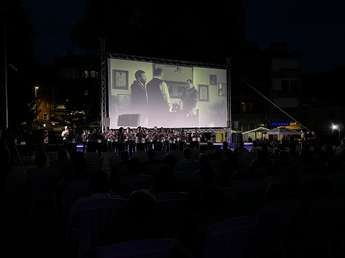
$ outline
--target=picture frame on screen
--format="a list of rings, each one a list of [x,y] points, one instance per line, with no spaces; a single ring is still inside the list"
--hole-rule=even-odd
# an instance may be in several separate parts
[[[218,79],[217,80],[217,75],[215,74],[210,74],[209,77],[209,84],[212,85],[217,85]]]
[[[203,101],[205,102],[209,101],[209,86],[207,85],[199,85],[199,101]]]
[[[112,89],[127,90],[128,90],[129,86],[128,77],[128,71],[122,70],[112,70]]]
[[[183,93],[186,88],[188,84],[185,82],[184,82],[166,81],[169,90],[169,94],[170,98],[182,98]]]

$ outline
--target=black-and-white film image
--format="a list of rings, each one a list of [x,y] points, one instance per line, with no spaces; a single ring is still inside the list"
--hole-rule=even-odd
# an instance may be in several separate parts
[[[128,60],[113,58],[109,60],[109,84],[113,87],[109,87],[109,106],[110,128],[118,128],[126,125],[124,121],[128,121],[128,126],[159,127],[182,128],[188,127],[192,128],[197,127],[226,127],[227,116],[226,77],[226,69],[191,66],[185,66]],[[221,93],[218,87],[212,84],[217,84],[217,80],[222,82]],[[125,106],[121,103],[124,99],[127,101]]]

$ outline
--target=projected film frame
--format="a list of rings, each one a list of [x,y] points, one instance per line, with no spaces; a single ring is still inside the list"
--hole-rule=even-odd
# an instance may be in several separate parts
[[[203,63],[198,63],[185,61],[166,59],[147,58],[147,57],[132,56],[117,54],[107,54],[107,61],[108,67],[107,71],[108,73],[107,75],[108,83],[106,84],[108,88],[107,93],[111,95],[111,89],[114,85],[110,85],[111,79],[110,67],[110,63],[112,59],[117,59],[127,61],[145,62],[150,63],[153,65],[171,65],[185,67],[194,67],[216,69],[222,69],[226,70],[226,85],[222,85],[226,88],[226,127],[211,127],[193,126],[183,125],[171,127],[170,128],[194,129],[196,128],[203,129],[203,131],[211,131],[223,129],[228,129],[227,131],[229,132],[231,125],[231,70],[230,61],[228,58],[226,65],[219,65]],[[104,121],[102,128],[109,128],[110,123],[109,112],[109,97],[105,97],[107,98],[102,98],[102,101],[106,101],[106,117],[102,117],[102,121]],[[127,81],[126,88],[131,83]],[[119,86],[124,87],[124,84]],[[126,75],[127,79],[128,81],[128,75]],[[210,82],[211,85],[215,83]]]

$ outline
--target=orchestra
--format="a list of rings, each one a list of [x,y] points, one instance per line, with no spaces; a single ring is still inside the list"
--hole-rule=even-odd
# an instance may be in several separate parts
[[[81,143],[85,145],[92,143],[105,144],[108,151],[117,152],[128,151],[130,155],[136,152],[147,152],[151,150],[167,152],[174,151],[181,151],[187,146],[198,148],[200,143],[202,134],[196,128],[191,132],[183,129],[161,128],[153,127],[155,128],[146,128],[142,127],[134,128],[126,127],[128,128],[109,129],[103,133],[97,131],[83,130],[81,134],[79,135],[73,130],[66,127],[64,131],[61,135],[64,143]]]

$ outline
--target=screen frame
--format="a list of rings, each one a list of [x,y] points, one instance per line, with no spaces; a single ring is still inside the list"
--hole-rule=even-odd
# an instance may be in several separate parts
[[[226,70],[226,100],[227,104],[226,113],[226,126],[222,127],[170,127],[168,128],[181,129],[213,129],[226,128],[231,131],[232,124],[231,103],[231,78],[232,80],[231,71],[231,58],[225,58],[226,62],[222,64],[200,62],[180,60],[163,58],[159,58],[143,56],[132,55],[116,53],[107,53],[105,61],[107,65],[106,74],[106,78],[107,96],[105,100],[106,108],[107,112],[104,121],[108,121],[107,126],[108,129],[110,124],[109,109],[109,96],[111,95],[112,85],[110,85],[112,73],[111,66],[111,60],[115,59],[131,61],[145,62],[155,64],[163,64],[180,66],[191,67],[205,68],[216,69],[222,69]],[[129,82],[127,78],[128,85],[129,87]],[[219,85],[213,85],[217,87]]]

